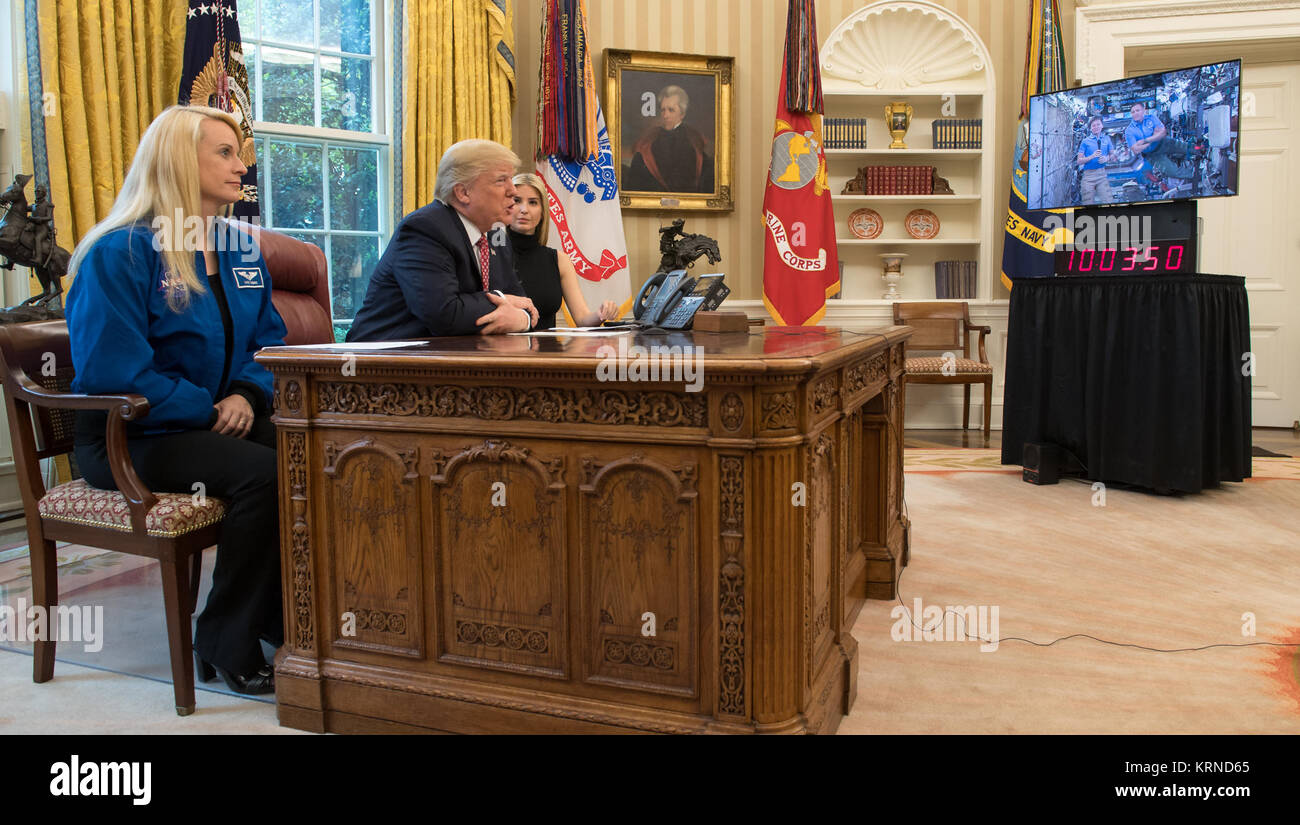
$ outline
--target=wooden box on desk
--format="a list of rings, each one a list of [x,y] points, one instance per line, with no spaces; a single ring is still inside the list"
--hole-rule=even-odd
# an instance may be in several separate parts
[[[903,347],[911,328],[889,326],[867,336],[826,328],[770,328],[746,337],[671,333],[562,339],[505,337],[439,339],[407,349],[354,353],[294,348],[266,350],[257,358],[273,371],[281,469],[282,556],[287,642],[277,658],[277,702],[281,724],[318,731],[595,732],[832,732],[856,697],[857,647],[849,630],[866,597],[889,598],[905,553],[906,522],[901,513]],[[628,360],[662,351],[670,353],[656,372],[643,372]]]
[[[743,311],[702,311],[695,314],[693,327],[696,332],[717,333],[746,333],[749,328],[749,318]]]

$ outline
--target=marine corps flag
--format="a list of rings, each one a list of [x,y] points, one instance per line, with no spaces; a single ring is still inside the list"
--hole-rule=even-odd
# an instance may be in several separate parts
[[[235,0],[189,0],[184,59],[178,97],[179,104],[208,106],[232,112],[243,128],[242,143],[238,157],[249,168],[243,178],[243,199],[234,205],[233,216],[246,219],[256,217],[260,214],[252,124],[253,112],[247,71],[243,61],[242,46]]]
[[[813,0],[790,0],[782,80],[779,85],[772,159],[765,193],[763,218],[765,223],[764,303],[772,317],[782,326],[817,325],[824,316],[826,298],[839,290],[838,260],[832,200],[828,189],[826,163],[822,140],[822,95]]]
[[[1017,278],[1044,277],[1054,275],[1054,254],[1056,238],[1043,227],[1052,211],[1030,211],[1027,206],[1029,154],[1042,148],[1031,146],[1028,127],[1029,98],[1037,94],[1057,91],[1066,87],[1066,73],[1060,25],[1060,13],[1057,0],[1031,0],[1030,9],[1031,14],[1022,100],[1013,167],[1013,173],[1002,265],[1002,281],[1009,290]]]
[[[611,141],[596,93],[594,68],[589,58],[585,3],[581,0],[547,0],[544,22],[538,116],[539,138],[538,174],[546,184],[552,230],[547,244],[569,257],[579,277],[579,286],[589,307],[598,307],[607,300],[620,304],[620,317],[631,308],[633,301],[627,249]],[[573,321],[566,303],[563,308],[570,325]]]

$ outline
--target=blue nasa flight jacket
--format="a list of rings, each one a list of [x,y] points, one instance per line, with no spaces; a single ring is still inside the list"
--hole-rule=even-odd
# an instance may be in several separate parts
[[[228,396],[234,383],[254,385],[263,395],[262,409],[270,406],[273,377],[252,358],[261,348],[282,345],[287,328],[271,303],[271,279],[254,240],[224,220],[217,229],[228,241],[217,254],[221,281],[231,315],[232,347],[227,365],[225,331],[218,301],[211,289],[190,296],[189,306],[179,314],[168,308],[162,255],[154,249],[154,232],[143,222],[112,231],[99,240],[80,264],[65,307],[75,372],[72,390],[88,394],[140,393],[149,400],[150,411],[131,431],[138,436],[210,428],[215,403]],[[196,272],[206,273],[202,252],[196,252]]]

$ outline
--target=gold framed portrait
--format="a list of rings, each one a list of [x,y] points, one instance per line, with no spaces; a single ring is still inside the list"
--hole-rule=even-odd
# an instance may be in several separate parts
[[[728,57],[605,49],[605,105],[623,209],[727,212],[733,210],[734,143],[733,122],[734,58]]]

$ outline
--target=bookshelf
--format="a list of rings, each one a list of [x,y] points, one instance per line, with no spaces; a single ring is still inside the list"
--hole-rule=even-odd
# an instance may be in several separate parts
[[[965,21],[932,2],[880,2],[853,12],[832,31],[820,52],[826,117],[867,118],[867,149],[827,149],[827,171],[834,204],[839,251],[844,270],[841,300],[883,305],[880,252],[907,252],[899,288],[904,300],[935,300],[934,263],[941,260],[977,260],[979,270],[976,296],[971,301],[991,301],[996,278],[992,249],[996,217],[995,170],[996,85],[990,56],[981,39]],[[955,195],[839,195],[861,166],[933,166],[949,183]],[[982,119],[982,149],[932,149],[934,120],[942,118]],[[915,113],[905,140],[909,148],[892,150],[884,108],[895,100],[912,104]],[[885,222],[881,236],[867,241],[854,237],[848,227],[849,214],[865,206],[876,210]],[[906,214],[920,207],[935,213],[941,224],[940,236],[929,240],[912,239],[903,225]]]

